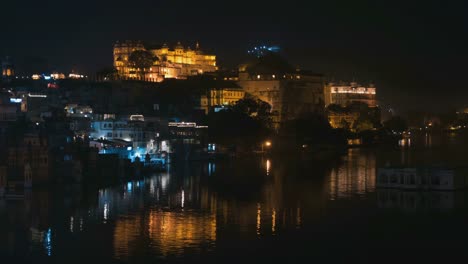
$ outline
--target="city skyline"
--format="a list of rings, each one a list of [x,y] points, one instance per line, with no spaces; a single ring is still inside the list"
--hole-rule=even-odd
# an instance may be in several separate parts
[[[431,106],[431,110],[438,111],[464,104],[463,74],[461,64],[468,55],[463,47],[466,42],[462,35],[466,30],[467,22],[462,13],[465,3],[453,2],[449,5],[441,5],[440,1],[428,3],[394,1],[390,3],[374,3],[370,1],[356,1],[349,3],[342,1],[317,1],[312,9],[305,8],[307,3],[300,1],[280,6],[264,1],[254,3],[240,2],[225,9],[219,9],[215,1],[201,1],[194,3],[176,3],[144,1],[134,1],[130,6],[123,1],[101,1],[97,3],[84,0],[70,7],[57,0],[43,2],[26,1],[30,8],[24,9],[22,4],[11,2],[3,4],[10,11],[3,16],[8,25],[3,31],[7,37],[0,44],[0,56],[9,55],[18,60],[29,55],[47,58],[51,64],[62,70],[91,73],[112,65],[112,45],[118,40],[137,40],[173,43],[181,41],[184,45],[197,42],[205,49],[216,54],[220,68],[234,68],[254,45],[278,45],[291,63],[305,69],[324,74],[328,79],[365,81],[374,82],[380,88],[379,99],[385,104],[401,110]],[[435,94],[442,89],[450,92]]]
[[[468,257],[463,243],[468,233],[466,208],[468,204],[468,91],[464,88],[468,17],[464,14],[468,4],[460,0],[407,1],[343,0],[244,1],[80,0],[20,0],[1,3],[0,74],[0,258],[6,263],[81,263],[85,262],[164,263],[312,262],[341,263],[357,258],[362,263],[385,261],[451,262]]]

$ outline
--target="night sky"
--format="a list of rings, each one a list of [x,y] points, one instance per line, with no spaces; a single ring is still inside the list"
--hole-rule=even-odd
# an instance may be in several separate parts
[[[0,56],[11,55],[17,62],[27,56],[37,56],[47,58],[56,69],[67,72],[73,70],[89,74],[101,68],[112,65],[112,46],[115,40],[136,39],[172,43],[179,41],[193,46],[195,41],[199,41],[202,48],[216,54],[220,67],[234,67],[252,46],[260,44],[273,44],[281,46],[283,54],[294,64],[306,69],[325,74],[328,79],[354,80],[364,83],[372,81],[378,86],[378,96],[383,106],[390,106],[400,111],[425,108],[429,110],[440,111],[463,105],[468,105],[466,82],[466,62],[468,57],[467,32],[468,21],[467,6],[463,1],[380,1],[376,0],[360,1],[336,1],[332,0],[314,1],[273,1],[211,1],[103,0],[61,1],[14,0],[0,3],[0,13],[1,21]]]

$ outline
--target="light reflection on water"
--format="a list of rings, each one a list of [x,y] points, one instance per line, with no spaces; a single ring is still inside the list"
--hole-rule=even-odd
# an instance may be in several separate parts
[[[64,257],[79,253],[68,248],[79,247],[89,243],[88,251],[90,255],[96,254],[127,261],[136,256],[168,257],[189,254],[204,254],[231,247],[233,242],[240,243],[265,239],[272,236],[279,238],[291,232],[314,228],[320,224],[325,225],[332,215],[345,212],[342,202],[355,201],[357,207],[367,210],[392,210],[397,209],[407,212],[437,209],[452,210],[464,202],[459,194],[441,192],[436,194],[377,189],[375,184],[377,168],[388,164],[397,165],[412,163],[420,156],[430,158],[431,152],[415,152],[418,146],[427,146],[425,134],[422,139],[413,140],[411,145],[389,151],[350,149],[346,155],[340,159],[326,164],[322,162],[306,164],[281,157],[271,157],[228,163],[171,164],[174,170],[169,173],[158,173],[144,179],[126,181],[117,186],[85,192],[78,186],[58,193],[37,190],[17,201],[0,201],[0,255],[19,255]],[[429,142],[441,142],[439,138]],[[431,149],[438,147],[432,143]]]
[[[366,193],[375,191],[376,169],[377,171],[375,154],[363,152],[359,149],[349,149],[347,154],[343,160],[343,164],[331,170],[329,185],[329,196],[331,200],[350,197],[355,195],[364,196]]]

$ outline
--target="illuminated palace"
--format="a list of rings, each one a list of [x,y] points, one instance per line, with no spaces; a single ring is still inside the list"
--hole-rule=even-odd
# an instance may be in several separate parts
[[[215,72],[217,69],[215,55],[204,54],[197,42],[195,48],[185,47],[179,42],[172,48],[165,44],[156,46],[145,46],[141,41],[126,41],[124,42],[116,42],[113,49],[114,65],[121,77],[125,79],[132,79],[149,81],[154,82],[159,82],[167,78],[171,78],[184,79],[188,76],[197,75],[206,72]],[[130,65],[129,58],[133,51],[149,51],[155,58],[153,65],[145,69],[139,69]]]

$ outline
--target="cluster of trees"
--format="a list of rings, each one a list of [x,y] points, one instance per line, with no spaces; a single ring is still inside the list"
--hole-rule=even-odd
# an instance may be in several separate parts
[[[154,56],[151,52],[144,50],[136,50],[131,53],[128,59],[129,62],[131,66],[133,66],[136,70],[141,79],[144,79],[146,69],[150,68],[158,59],[159,61],[158,57]]]
[[[240,100],[231,108],[217,112],[212,111],[207,116],[205,121],[209,128],[209,136],[212,141],[228,146],[231,145],[235,145],[244,149],[254,149],[258,142],[262,141],[273,133],[272,126],[272,121],[269,113],[271,108],[269,104],[254,98],[248,96],[245,98]]]
[[[364,131],[381,128],[380,119],[380,108],[370,108],[367,104],[359,102],[354,102],[346,107],[340,106],[342,105],[332,104],[327,107],[327,112],[342,113],[355,113],[358,115],[358,119],[352,124],[343,119],[342,122],[341,127],[346,130],[350,130],[355,131],[359,133]]]
[[[155,62],[159,60],[158,56],[154,56],[151,52],[144,50],[136,50],[131,53],[128,59],[129,65],[135,68],[135,74],[139,75],[140,79],[144,79],[145,73]],[[99,79],[116,80],[120,77],[116,68],[114,67],[107,67],[109,68],[104,68],[98,71],[96,74]]]
[[[315,113],[310,113],[299,118],[285,122],[279,130],[279,135],[291,144],[296,145],[293,147],[306,145],[307,146],[345,146],[347,143],[346,130],[342,129],[335,129],[331,127],[329,122],[325,116]]]

